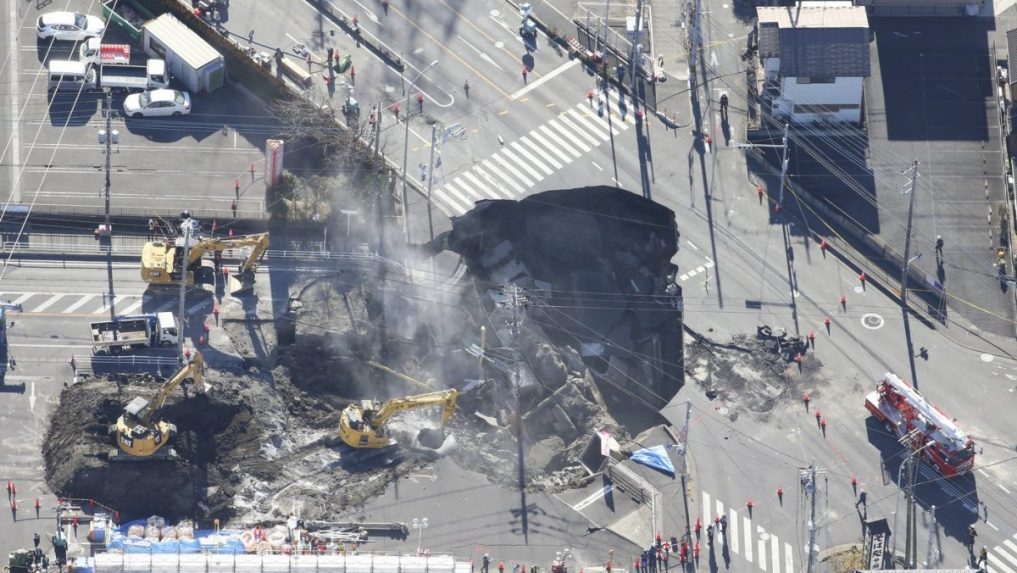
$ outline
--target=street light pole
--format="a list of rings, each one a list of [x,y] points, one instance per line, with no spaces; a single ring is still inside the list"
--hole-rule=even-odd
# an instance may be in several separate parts
[[[408,212],[407,175],[408,147],[410,107],[410,96],[416,83],[424,73],[437,64],[439,60],[434,60],[416,75],[405,92],[405,106],[404,108],[406,112],[404,138],[404,157],[402,169],[402,190],[403,216],[404,238],[408,246],[410,240]]]
[[[413,518],[411,524],[413,529],[416,529],[418,533],[418,544],[417,551],[418,555],[423,552],[422,545],[422,534],[423,530],[429,526],[429,520],[427,517],[419,518]]]

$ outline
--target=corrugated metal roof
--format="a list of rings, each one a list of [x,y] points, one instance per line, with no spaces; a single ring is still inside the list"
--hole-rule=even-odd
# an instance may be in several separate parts
[[[143,28],[164,43],[172,46],[173,51],[191,67],[197,69],[209,63],[222,58],[221,54],[174,16],[168,12],[145,24]]]
[[[757,7],[757,15],[759,23],[775,23],[781,28],[868,28],[868,21],[865,8],[860,6],[844,6],[837,3],[833,5],[818,6],[811,3],[807,5],[794,7]]]

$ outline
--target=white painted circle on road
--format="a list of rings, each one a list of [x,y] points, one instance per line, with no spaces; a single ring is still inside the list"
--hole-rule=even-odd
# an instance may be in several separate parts
[[[734,38],[734,34],[732,33],[728,33],[728,37],[730,38]]]
[[[424,48],[422,47],[418,47],[420,48],[414,49],[412,53],[415,55],[417,55],[421,54],[424,50]]]
[[[490,11],[490,13],[491,17],[495,17],[496,18],[500,15],[500,11],[496,9],[494,9]]]
[[[994,356],[990,354],[986,353],[982,353],[980,357],[982,361],[988,363],[993,361],[994,360]]]
[[[861,319],[861,323],[866,329],[875,330],[881,328],[885,323],[884,319],[880,315],[872,313],[867,313]]]
[[[770,538],[770,534],[766,532],[763,532],[759,534],[759,539],[765,541],[769,539]]]
[[[386,85],[384,89],[386,93],[392,93],[395,91],[395,87],[394,86]]]
[[[717,413],[722,416],[726,416],[729,412],[728,408],[724,407],[721,407],[717,409]]]
[[[504,48],[504,42],[500,41],[496,41],[494,45],[497,49],[501,49]]]
[[[863,293],[865,289],[863,287],[859,286],[855,286],[854,288],[853,286],[853,291],[858,294],[859,294]]]

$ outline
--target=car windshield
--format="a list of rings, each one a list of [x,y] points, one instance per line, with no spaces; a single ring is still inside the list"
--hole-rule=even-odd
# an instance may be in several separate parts
[[[139,95],[139,103],[141,107],[147,107],[151,102],[151,96],[149,92],[145,92]]]
[[[87,25],[87,20],[86,16],[79,14],[75,15],[75,24],[77,28],[81,29],[85,29]]]
[[[175,92],[174,99],[175,102],[180,105],[184,105],[185,103],[185,98],[183,93],[178,91],[179,92]]]

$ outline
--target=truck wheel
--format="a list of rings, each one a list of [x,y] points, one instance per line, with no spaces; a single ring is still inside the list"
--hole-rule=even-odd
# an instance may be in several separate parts
[[[132,118],[137,119],[139,119],[143,117],[143,114],[139,113],[134,113],[133,115],[132,113]]]
[[[176,117],[181,115],[181,112],[177,111],[176,111],[172,113],[172,116]]]
[[[170,341],[164,340],[165,341],[160,341],[159,345],[162,347],[167,347],[172,346],[172,343]]]

